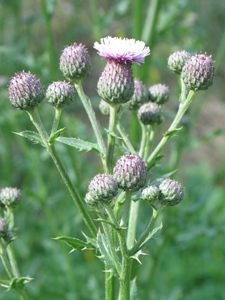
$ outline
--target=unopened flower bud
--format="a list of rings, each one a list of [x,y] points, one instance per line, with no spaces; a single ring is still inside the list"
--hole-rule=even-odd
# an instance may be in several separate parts
[[[169,90],[168,86],[167,86],[163,84],[158,84],[151,86],[149,89],[149,97],[150,101],[155,102],[160,105],[161,105],[168,101],[169,97]]]
[[[5,187],[7,188],[2,188],[0,191],[0,206],[3,207],[12,207],[12,208],[16,206],[20,203],[21,199],[21,193],[19,189],[15,188]]]
[[[123,105],[126,109],[133,110],[135,110],[139,108],[142,104],[147,102],[148,100],[148,90],[145,86],[140,80],[136,79],[134,81],[134,93],[131,99]]]
[[[156,186],[147,186],[147,187],[143,189],[142,194],[142,198],[146,201],[151,204],[153,204],[158,200],[159,192],[159,188]]]
[[[166,178],[160,183],[159,188],[160,192],[159,196],[159,200],[162,205],[171,206],[173,206],[179,203],[183,200],[184,194],[184,190],[182,186],[176,181],[173,180],[169,178]]]
[[[92,197],[95,201],[109,202],[117,195],[118,191],[118,186],[112,175],[106,174],[97,174],[91,181],[88,188],[88,193],[89,195],[88,197],[89,201]]]
[[[132,72],[132,64],[129,62],[124,63],[113,60],[108,60],[106,66],[101,75],[98,82],[97,87],[97,91],[100,97],[105,101],[112,104],[124,103],[130,100],[133,94],[134,90],[134,80]]]
[[[141,158],[141,157],[135,154],[126,154],[122,156],[121,156],[117,162],[113,170],[113,176],[114,178],[117,182],[119,187],[126,191],[134,191],[138,190],[144,186],[146,182],[148,173],[144,162]]]
[[[8,235],[8,231],[9,231],[8,225],[5,219],[0,217],[0,238],[1,238],[5,239]]]
[[[183,67],[186,62],[191,56],[192,55],[188,52],[184,50],[180,51],[175,52],[169,56],[168,61],[168,66],[174,73],[179,74],[181,73]]]
[[[46,97],[47,101],[55,107],[58,108],[62,108],[70,104],[74,101],[76,97],[76,93],[75,89],[73,85],[67,82],[63,81],[57,81],[59,82],[54,82],[50,85],[49,86],[46,92]]]
[[[80,80],[89,75],[91,68],[91,62],[89,54],[86,48],[81,44],[73,43],[75,44],[65,47],[61,55],[60,60],[60,69],[65,77],[66,78],[70,81],[73,81]]]
[[[163,118],[161,108],[157,103],[149,102],[144,104],[139,108],[138,113],[138,117],[143,124],[146,125],[160,124],[163,120]]]
[[[11,78],[8,90],[9,92],[9,98],[12,105],[17,108],[23,110],[28,110],[33,108],[39,105],[39,104],[44,98],[45,97],[44,90],[40,82],[36,77],[36,76],[30,73],[31,72],[26,72],[22,71],[22,72],[17,73]]]
[[[110,112],[110,107],[108,103],[103,100],[101,100],[99,104],[99,108],[100,112],[104,115],[109,116]]]
[[[85,196],[85,202],[90,205],[92,206],[96,205],[96,200],[94,199],[93,198],[90,194],[91,193],[87,193]]]
[[[186,61],[181,73],[181,77],[184,83],[188,89],[196,91],[199,90],[203,90],[208,89],[208,87],[212,85],[214,76],[214,63],[211,56],[207,56],[205,52],[205,54],[199,53],[201,54],[196,54]]]

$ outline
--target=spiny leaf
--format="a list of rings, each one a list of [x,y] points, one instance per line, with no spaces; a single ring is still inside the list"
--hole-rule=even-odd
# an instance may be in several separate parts
[[[79,149],[79,151],[89,151],[93,150],[99,152],[100,152],[99,148],[97,143],[94,143],[90,142],[75,138],[63,137],[59,137],[55,139],[57,141],[75,148]]]
[[[149,234],[147,238],[145,240],[140,246],[137,251],[141,250],[143,248],[148,245],[153,236],[160,230],[161,230],[163,226],[162,222],[158,227],[154,228]]]
[[[42,145],[43,147],[44,145],[40,136],[37,132],[30,131],[26,130],[27,131],[18,132],[20,133],[16,132],[12,132],[15,134],[26,138],[32,141],[32,142],[37,144],[38,143]]]
[[[101,256],[100,257],[105,263],[109,269],[110,269],[113,274],[113,275],[117,275],[117,272],[115,264],[112,257],[111,257],[109,245],[108,244],[104,234],[100,233],[98,233],[97,238],[98,245]]]
[[[91,245],[91,244],[87,242],[80,240],[81,239],[65,236],[59,236],[61,237],[52,238],[55,240],[60,240],[66,242],[67,244],[75,249],[82,248],[87,247],[85,248],[89,247],[90,249]]]

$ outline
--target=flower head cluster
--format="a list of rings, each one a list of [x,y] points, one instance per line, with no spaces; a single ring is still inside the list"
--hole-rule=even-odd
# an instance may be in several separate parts
[[[138,41],[133,40],[135,39],[124,39],[113,37],[107,37],[102,39],[101,38],[101,43],[95,42],[94,47],[98,52],[99,55],[107,59],[107,64],[100,77],[97,86],[97,90],[100,97],[105,101],[111,104],[119,104],[128,102],[131,98],[134,92],[134,80],[132,72],[132,62],[136,62],[139,64],[143,62],[145,57],[150,54],[149,47],[146,47],[144,42]]]
[[[214,76],[214,63],[211,56],[209,56],[205,53],[206,54],[199,53],[201,54],[196,54],[190,57],[186,62],[183,68],[181,73],[181,77],[187,88],[195,91],[208,89],[208,87],[212,85]]]
[[[186,62],[191,56],[192,55],[188,52],[184,50],[180,51],[175,52],[169,56],[168,61],[168,66],[174,73],[179,74],[181,73],[183,67]]]
[[[148,102],[142,105],[141,105],[138,111],[138,117],[143,124],[145,125],[149,125],[158,124],[162,123],[163,119],[161,107],[156,103],[152,102]]]
[[[123,105],[126,109],[133,110],[137,110],[142,104],[147,102],[148,100],[148,90],[145,86],[140,80],[136,79],[134,79],[134,93],[131,99]]]
[[[9,99],[12,105],[17,108],[22,110],[26,110],[31,109],[39,105],[39,103],[44,99],[45,93],[44,95],[44,90],[40,82],[37,78],[35,78],[37,77],[29,72],[22,71],[15,74],[10,81],[9,88],[8,87],[9,95]]]
[[[155,84],[149,88],[149,95],[150,101],[155,102],[160,105],[161,105],[168,101],[169,97],[169,90],[168,86],[167,86],[163,84]]]
[[[69,80],[72,81],[80,80],[89,75],[91,68],[91,62],[89,54],[85,47],[81,44],[74,43],[72,45],[65,47],[61,55],[60,60],[60,69],[65,77]]]
[[[99,51],[98,52],[99,55],[109,60],[116,60],[116,61],[124,63],[129,62],[135,62],[139,64],[144,62],[145,57],[149,55],[150,51],[149,47],[146,47],[144,42],[142,41],[137,41],[134,39],[129,39],[125,38],[125,39],[115,37],[111,37],[109,36],[101,39],[101,43],[95,42],[94,44],[94,48]]]
[[[57,108],[62,108],[70,104],[74,101],[76,97],[76,93],[75,89],[73,85],[67,82],[63,81],[56,81],[58,82],[54,82],[50,85],[49,86],[46,92],[46,98],[48,102],[52,105]]]
[[[147,178],[148,173],[144,162],[141,157],[135,154],[125,154],[119,158],[113,170],[113,176],[114,178],[117,182],[119,187],[124,190],[127,191],[136,191],[143,187],[145,185]]]
[[[88,188],[88,196],[86,196],[86,200],[89,204],[93,204],[95,200],[96,201],[110,202],[117,193],[118,191],[118,186],[116,181],[114,180],[112,175],[108,174],[97,174],[91,181]],[[93,203],[91,201],[91,199],[93,199]]]
[[[20,203],[21,199],[21,194],[20,190],[16,188],[7,187],[0,189],[0,206],[3,207],[12,207],[12,208],[16,206]]]

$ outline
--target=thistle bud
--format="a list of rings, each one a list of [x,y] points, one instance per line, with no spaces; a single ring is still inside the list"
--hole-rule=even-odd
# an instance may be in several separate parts
[[[149,89],[149,97],[150,101],[155,102],[159,105],[161,105],[168,101],[169,97],[169,89],[166,85],[162,84],[158,84],[151,86]]]
[[[201,54],[196,54],[186,61],[181,73],[181,77],[184,83],[188,89],[196,91],[199,90],[203,90],[208,89],[208,87],[212,85],[214,76],[214,63],[211,56],[207,56],[205,52],[205,54],[199,53]]]
[[[8,225],[5,219],[0,217],[0,238],[1,238],[5,239],[8,235],[9,230]]]
[[[179,203],[183,200],[184,194],[184,190],[182,186],[177,182],[169,178],[166,178],[160,183],[159,188],[160,192],[159,196],[159,200],[162,205],[169,206],[173,206]]]
[[[21,110],[28,110],[33,108],[39,105],[39,104],[44,98],[45,97],[43,88],[39,80],[33,74],[22,71],[23,72],[16,73],[12,78],[10,81],[9,88],[8,87],[9,97],[10,101],[13,106]]]
[[[181,73],[183,67],[186,62],[191,56],[192,55],[188,52],[184,50],[182,51],[178,51],[170,55],[168,59],[168,66],[174,73],[179,74]]]
[[[80,80],[89,75],[91,67],[91,62],[89,54],[85,47],[81,44],[80,44],[75,43],[70,46],[65,47],[60,58],[60,69],[65,77],[66,78],[70,81],[73,81]]]
[[[112,175],[106,174],[97,174],[92,180],[89,185],[88,190],[88,194],[89,194],[87,199],[90,200],[91,198],[95,200],[96,201],[109,202],[113,199],[112,198],[116,196],[118,192],[118,186],[116,182],[113,178]]]
[[[73,85],[67,82],[63,81],[57,81],[59,82],[54,82],[50,85],[49,86],[46,92],[46,98],[48,102],[52,105],[57,108],[62,108],[70,104],[74,101],[76,97],[76,93],[75,89]]]
[[[138,113],[138,117],[143,124],[146,125],[160,124],[163,120],[161,108],[157,103],[149,102],[144,104],[139,108]]]
[[[108,60],[106,66],[101,75],[98,82],[97,87],[97,91],[100,97],[105,101],[111,104],[115,104],[124,103],[130,100],[133,94],[134,90],[134,81],[132,71],[132,64],[129,62],[124,63],[113,60]]]
[[[85,197],[85,202],[90,205],[92,206],[96,205],[96,201],[94,200],[90,194],[91,193],[87,193]]]
[[[142,104],[148,102],[148,90],[145,86],[140,80],[136,79],[134,79],[134,93],[131,99],[123,105],[125,108],[131,110],[135,110],[139,108]]]
[[[12,188],[6,187],[7,188],[2,188],[0,191],[0,206],[3,207],[11,207],[13,208],[19,204],[21,200],[21,194],[20,190],[16,188]]]
[[[117,182],[119,187],[126,191],[136,191],[143,187],[145,185],[147,178],[148,173],[144,162],[138,155],[134,154],[126,154],[122,156],[121,156],[117,162],[113,170],[113,176],[116,181]]]
[[[103,100],[101,100],[99,104],[99,108],[100,112],[104,115],[109,116],[110,112],[110,108],[108,103]]]
[[[151,204],[153,204],[158,200],[159,192],[159,188],[156,186],[147,186],[147,187],[143,189],[142,194],[142,198],[146,201]]]

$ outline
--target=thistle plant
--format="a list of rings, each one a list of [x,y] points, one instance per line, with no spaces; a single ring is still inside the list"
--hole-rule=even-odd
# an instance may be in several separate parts
[[[168,62],[170,69],[181,77],[180,105],[173,121],[156,146],[154,139],[157,129],[163,121],[163,106],[169,99],[169,87],[160,83],[147,88],[138,78],[134,78],[132,70],[133,63],[141,64],[150,53],[150,49],[143,42],[132,39],[126,39],[107,37],[93,44],[100,56],[108,60],[97,84],[97,91],[99,95],[100,109],[109,118],[109,122],[106,139],[104,138],[103,131],[96,117],[91,101],[84,92],[81,81],[90,73],[91,65],[91,59],[85,46],[76,43],[64,49],[60,58],[60,69],[68,82],[54,82],[47,89],[45,97],[55,111],[55,115],[50,133],[46,128],[38,112],[38,106],[44,98],[43,88],[39,80],[29,72],[16,73],[12,78],[9,85],[9,98],[13,106],[28,113],[36,131],[22,131],[19,135],[40,144],[48,151],[84,221],[88,231],[82,240],[72,237],[60,236],[56,239],[64,241],[73,248],[94,249],[97,255],[104,263],[105,279],[105,300],[116,299],[125,300],[134,299],[131,289],[131,281],[134,285],[134,279],[131,275],[132,263],[135,259],[140,262],[141,256],[154,235],[162,229],[162,223],[159,217],[164,209],[178,204],[184,199],[184,189],[181,184],[169,177],[174,171],[164,175],[160,178],[155,178],[154,169],[162,157],[161,152],[173,135],[182,133],[179,123],[193,100],[198,90],[206,89],[213,83],[214,71],[212,57],[205,54],[196,54],[192,56],[185,51],[171,55]],[[62,143],[73,147],[79,150],[95,150],[98,154],[102,164],[100,173],[89,179],[89,185],[85,197],[81,197],[77,188],[73,183],[55,146],[56,143]],[[66,136],[66,128],[59,128],[60,118],[63,108],[71,103],[79,97],[88,117],[96,139],[96,143]],[[141,135],[139,145],[133,143],[120,121],[124,110],[131,110],[136,112],[140,123]],[[146,222],[144,231],[138,235],[136,231],[139,215],[139,207],[145,200],[149,205],[149,218]],[[7,235],[7,224],[4,219],[0,219],[0,231],[1,239],[5,239]],[[2,206],[8,205],[9,201],[3,197]]]

